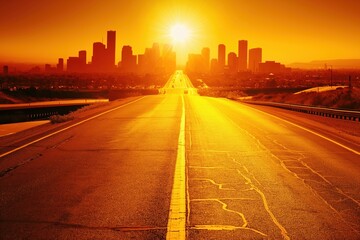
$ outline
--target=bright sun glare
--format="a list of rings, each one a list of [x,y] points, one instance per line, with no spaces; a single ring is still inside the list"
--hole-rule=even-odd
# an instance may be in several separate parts
[[[183,43],[190,39],[191,33],[189,29],[186,25],[180,24],[176,24],[174,25],[173,25],[170,31],[170,35],[174,43]]]

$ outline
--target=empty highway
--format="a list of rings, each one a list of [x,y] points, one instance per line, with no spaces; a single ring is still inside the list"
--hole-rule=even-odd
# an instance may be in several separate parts
[[[187,76],[180,71],[172,76],[159,95],[140,97],[89,118],[77,119],[42,133],[35,134],[28,138],[20,133],[0,138],[0,239],[192,239],[360,239],[360,143],[357,138],[347,139],[327,132],[316,126],[313,121],[270,108],[256,107],[225,99],[198,96]]]

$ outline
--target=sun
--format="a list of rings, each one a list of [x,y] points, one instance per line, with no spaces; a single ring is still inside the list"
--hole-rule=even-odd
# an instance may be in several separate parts
[[[189,40],[191,36],[191,32],[189,28],[186,25],[178,23],[174,25],[173,25],[170,30],[170,36],[172,39],[174,43],[183,43]]]

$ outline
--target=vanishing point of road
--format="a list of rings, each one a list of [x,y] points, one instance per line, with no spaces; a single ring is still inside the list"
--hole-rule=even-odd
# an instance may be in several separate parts
[[[57,125],[46,131],[25,136],[23,132],[0,138],[0,239],[192,239],[360,239],[360,143],[356,139],[351,141],[317,127],[320,123],[294,113],[267,107],[256,107],[225,99],[198,96],[190,81],[184,73],[177,71],[169,80],[159,95],[140,97],[126,102],[122,101],[115,107],[88,117]]]

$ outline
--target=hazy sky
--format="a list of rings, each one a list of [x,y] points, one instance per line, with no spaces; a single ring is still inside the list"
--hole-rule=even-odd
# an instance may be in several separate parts
[[[274,60],[286,63],[327,59],[360,58],[360,1],[354,0],[325,1],[321,0],[220,0],[183,0],[179,1],[169,0],[85,0],[11,0],[0,2],[0,61],[55,63],[59,57],[66,58],[70,56],[76,56],[78,51],[84,49],[88,51],[88,62],[92,53],[92,43],[98,41],[106,42],[106,30],[117,30],[116,62],[120,60],[121,49],[122,45],[131,45],[135,54],[143,53],[146,47],[151,47],[153,42],[172,43],[169,34],[171,26],[177,23],[186,24],[193,34],[188,42],[174,45],[180,63],[184,63],[188,53],[200,53],[203,47],[210,47],[212,57],[217,57],[217,45],[221,43],[225,44],[227,53],[231,51],[237,52],[237,40],[248,39],[249,48],[263,47],[263,60]]]

